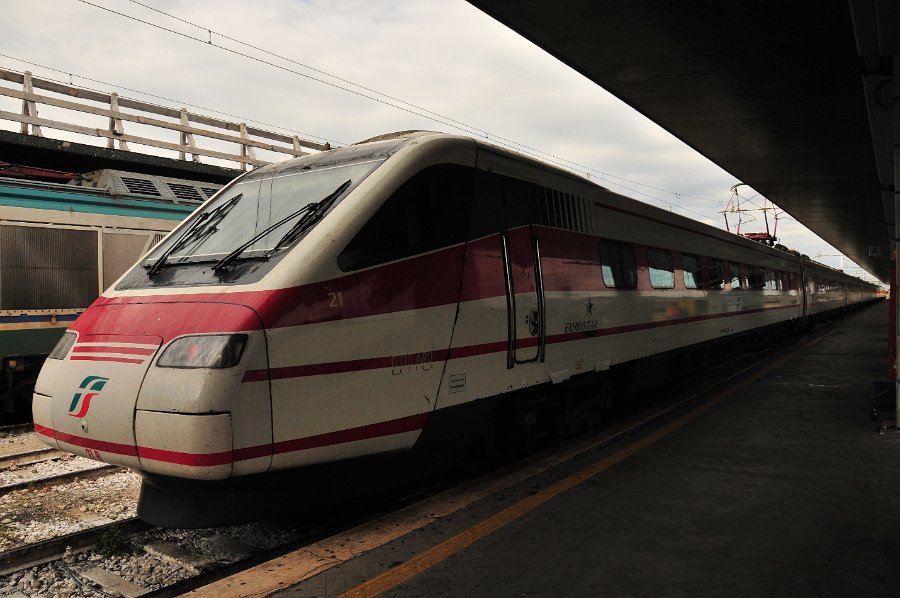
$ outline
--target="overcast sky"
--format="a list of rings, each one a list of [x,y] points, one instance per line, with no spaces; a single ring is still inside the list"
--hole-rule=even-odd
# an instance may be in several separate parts
[[[80,0],[1,0],[0,67],[54,79],[202,113],[223,112],[228,120],[258,121],[312,139],[342,145],[396,130],[421,129],[473,134],[507,143],[513,142],[544,159],[562,163],[613,190],[721,228],[732,185],[740,182],[596,85],[462,0],[420,0],[401,2],[382,0],[139,0],[144,4],[203,27],[198,28],[127,0],[89,0],[94,4],[182,33],[173,33],[105,11]],[[777,231],[784,244],[838,268],[837,251],[785,215]],[[294,61],[290,62],[223,38],[223,34]],[[20,111],[21,103],[0,96],[1,110]],[[221,49],[217,44],[285,68],[279,68]],[[55,118],[65,113],[38,106],[41,117]],[[854,276],[864,273],[846,259],[844,268]],[[18,130],[18,124],[0,120],[0,129]],[[63,138],[67,134],[45,129],[45,136]],[[764,229],[760,219],[744,230]],[[106,128],[102,117],[91,126]],[[139,134],[129,122],[125,132]]]

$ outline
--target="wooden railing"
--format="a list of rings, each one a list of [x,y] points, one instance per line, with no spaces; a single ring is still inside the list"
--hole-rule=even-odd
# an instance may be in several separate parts
[[[201,155],[239,163],[240,170],[246,170],[247,165],[259,166],[271,163],[256,158],[255,148],[295,157],[330,149],[329,143],[322,144],[287,135],[189,112],[185,108],[175,109],[123,97],[114,92],[108,94],[33,77],[30,72],[21,73],[0,68],[0,80],[22,85],[21,90],[0,85],[0,95],[22,100],[22,113],[0,110],[0,119],[21,123],[21,134],[43,136],[42,127],[108,139],[107,147],[128,150],[128,143],[143,145],[177,151],[179,159],[186,160],[188,154],[199,163]],[[38,104],[109,118],[107,128],[97,128],[38,117]],[[179,143],[125,133],[124,121],[179,132]],[[196,146],[195,136],[238,144],[239,148],[237,154]],[[35,93],[35,89],[106,104],[108,108]],[[168,117],[178,121],[172,122],[144,114]],[[123,107],[135,112],[123,112]],[[213,128],[199,128],[195,124]]]

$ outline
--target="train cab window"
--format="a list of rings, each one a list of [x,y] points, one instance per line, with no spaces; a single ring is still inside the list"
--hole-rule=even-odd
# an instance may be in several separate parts
[[[671,252],[657,249],[647,249],[648,267],[651,286],[657,289],[670,289],[675,287],[675,275],[674,260]]]
[[[721,260],[709,258],[708,262],[709,284],[710,290],[722,290],[725,286],[724,272]]]
[[[634,289],[637,285],[634,251],[632,245],[611,241],[601,241],[600,246],[601,267],[604,284],[610,288],[619,288]]]
[[[765,288],[766,282],[765,272],[755,267],[751,267],[748,274],[748,288],[752,290],[761,290]]]
[[[733,290],[741,290],[742,286],[741,281],[741,273],[739,264],[729,262],[729,276],[731,288]]]
[[[466,235],[470,199],[473,191],[473,170],[462,166],[444,164],[430,167],[415,175],[394,192],[363,227],[338,257],[338,265],[342,271],[351,271],[423,253],[463,242]]]
[[[697,289],[702,288],[702,268],[701,263],[698,257],[686,254],[682,254],[682,265],[684,285],[688,289]]]

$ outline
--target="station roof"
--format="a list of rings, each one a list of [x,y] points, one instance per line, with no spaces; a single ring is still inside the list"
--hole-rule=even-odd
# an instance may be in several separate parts
[[[570,0],[563,2],[548,0],[468,0],[474,5],[609,91],[768,198],[882,281],[888,281],[890,252],[894,241],[894,170],[891,100],[892,55],[900,55],[900,3],[889,0],[824,0],[820,2],[731,2],[711,1],[679,3],[668,0]]]

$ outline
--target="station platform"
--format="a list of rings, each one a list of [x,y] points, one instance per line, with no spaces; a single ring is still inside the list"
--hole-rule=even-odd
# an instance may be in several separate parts
[[[870,418],[873,383],[885,381],[887,302],[882,302],[819,329],[782,350],[773,360],[722,386],[661,427],[626,434],[612,443],[587,450],[447,514],[432,513],[428,522],[343,558],[337,545],[306,556],[319,558],[288,582],[292,573],[290,557],[261,565],[258,574],[272,584],[266,590],[251,580],[222,580],[197,594],[303,596],[774,596],[879,596],[900,595],[900,432],[890,429],[881,434]],[[374,530],[400,525],[382,521]]]

